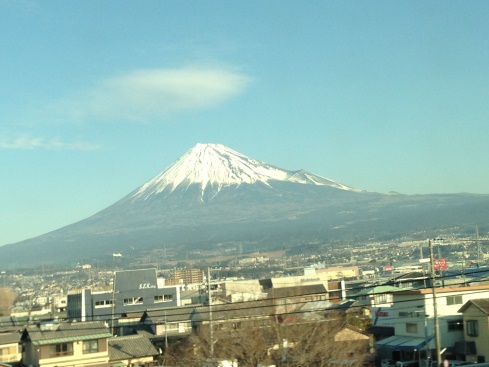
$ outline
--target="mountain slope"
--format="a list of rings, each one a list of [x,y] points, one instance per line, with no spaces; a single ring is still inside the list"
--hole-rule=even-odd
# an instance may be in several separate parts
[[[249,158],[222,145],[214,144],[198,144],[164,171],[114,204],[86,219],[38,237],[0,248],[0,266],[31,266],[45,263],[76,262],[109,255],[113,252],[127,253],[128,249],[160,248],[164,246],[176,248],[208,247],[219,243],[251,241],[277,247],[311,241],[331,241],[337,239],[358,239],[392,235],[449,226],[487,222],[489,218],[489,195],[390,195],[361,191],[302,170],[289,171]]]

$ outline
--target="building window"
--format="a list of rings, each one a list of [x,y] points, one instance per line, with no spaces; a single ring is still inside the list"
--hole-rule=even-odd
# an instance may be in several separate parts
[[[124,306],[130,305],[134,305],[143,304],[143,297],[132,297],[128,298],[125,298],[124,301]]]
[[[402,311],[398,313],[398,316],[401,317],[413,317],[417,316],[415,312],[408,312]]]
[[[375,304],[384,303],[388,303],[388,295],[384,293],[385,294],[377,294],[374,296],[374,300]]]
[[[418,331],[417,323],[406,323],[406,333],[417,333]]]
[[[166,295],[158,295],[154,296],[154,301],[155,303],[162,302],[168,302],[173,300],[173,295],[169,294],[164,294]]]
[[[179,330],[179,326],[178,323],[169,323],[165,324],[165,330],[170,331],[177,331]]]
[[[461,295],[458,295],[454,296],[447,296],[446,299],[446,304],[449,305],[453,305],[462,304],[463,302],[462,297]]]
[[[478,336],[478,321],[476,320],[467,320],[466,323],[466,327],[467,335],[470,336]]]
[[[50,357],[73,355],[73,343],[58,343],[60,344],[56,344],[50,345]]]
[[[95,301],[95,308],[111,307],[113,303],[113,301],[111,300],[102,300],[100,301]]]
[[[464,327],[463,326],[463,320],[449,320],[447,321],[448,327],[448,331],[463,331]]]
[[[0,361],[8,362],[7,356],[8,358],[10,354],[14,354],[15,353],[10,353],[10,348],[8,347],[4,347],[6,348],[0,348]]]
[[[98,340],[94,339],[96,340],[89,340],[83,341],[83,343],[82,350],[84,354],[93,353],[94,353],[98,352]]]

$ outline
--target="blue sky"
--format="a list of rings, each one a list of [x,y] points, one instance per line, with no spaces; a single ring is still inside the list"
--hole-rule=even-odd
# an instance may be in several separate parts
[[[381,192],[396,191],[408,194],[467,192],[489,194],[489,23],[489,2],[485,1],[232,1],[58,1],[0,0],[0,245],[33,237],[85,218],[117,201],[170,165],[196,143],[221,143],[248,156],[289,170],[304,169],[360,189]]]

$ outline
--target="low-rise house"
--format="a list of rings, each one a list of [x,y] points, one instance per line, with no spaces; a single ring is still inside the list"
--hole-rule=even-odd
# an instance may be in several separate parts
[[[143,335],[129,335],[131,336],[115,337],[108,340],[108,351],[110,363],[113,366],[145,366],[147,367],[157,365],[155,359],[160,353],[153,345],[148,338]]]
[[[489,361],[489,298],[485,298],[483,299],[472,299],[466,302],[459,310],[463,315],[464,337],[464,341],[459,343],[456,347],[463,350],[467,356],[466,360],[479,363],[485,362]]]
[[[293,312],[309,302],[314,301],[328,300],[328,293],[326,287],[322,284],[313,284],[309,285],[288,287],[272,288],[268,290],[269,298],[275,309],[275,314],[285,314]]]
[[[22,364],[34,367],[97,366],[107,366],[109,361],[108,344],[108,340],[112,335],[109,331],[108,327],[102,322],[98,321],[94,322],[59,322],[56,320],[38,322],[36,325],[30,325],[25,328],[21,337],[22,351]]]
[[[423,288],[431,287],[431,278],[429,273],[420,269],[419,271],[415,271],[404,273],[397,274],[394,278],[388,281],[385,285],[390,285],[401,288],[410,288],[419,289]]]
[[[7,332],[5,333],[0,333],[0,362],[7,363],[18,362],[21,358],[21,354],[19,350],[20,332]]]
[[[161,310],[149,310],[144,313],[141,319],[142,323],[150,326],[153,333],[157,339],[162,341],[164,340],[167,342],[169,338],[173,339],[185,337],[192,334],[192,316],[196,307],[193,306],[189,307],[184,307],[172,308]]]
[[[191,315],[192,327],[194,332],[198,334],[204,329],[207,331],[211,323],[216,333],[221,332],[225,333],[244,328],[255,327],[265,327],[270,325],[270,322],[275,322],[274,309],[270,304],[269,300],[260,300],[262,301],[244,302],[238,306],[234,303],[196,307]]]
[[[9,363],[16,362],[20,361],[21,357],[19,345],[20,337],[20,330],[22,329],[16,319],[10,316],[0,316],[0,363]]]

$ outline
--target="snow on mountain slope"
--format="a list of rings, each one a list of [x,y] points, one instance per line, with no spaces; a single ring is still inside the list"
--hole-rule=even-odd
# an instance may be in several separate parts
[[[220,144],[198,144],[188,151],[172,165],[164,171],[143,185],[132,194],[132,200],[144,199],[167,190],[172,193],[176,188],[187,188],[191,185],[196,184],[200,186],[202,197],[207,186],[212,186],[218,193],[223,187],[236,185],[262,183],[269,186],[273,180],[293,182],[295,183],[328,186],[343,190],[354,191],[360,191],[325,178],[315,175],[303,170],[297,171],[287,171],[248,157]]]

